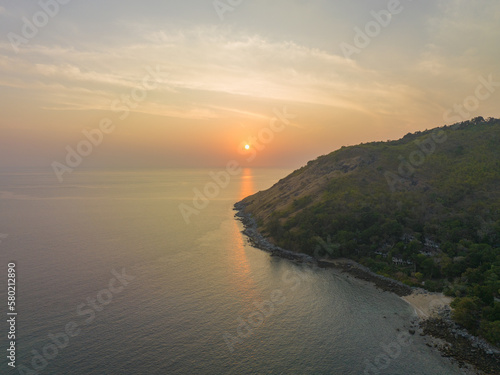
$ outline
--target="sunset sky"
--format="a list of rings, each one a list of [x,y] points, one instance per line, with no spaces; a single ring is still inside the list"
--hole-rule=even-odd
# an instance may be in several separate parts
[[[493,0],[402,0],[390,18],[386,17],[389,1],[277,0],[244,0],[217,12],[213,0],[96,1],[66,0],[43,9],[37,1],[18,0],[0,2],[0,167],[50,167],[53,161],[64,162],[68,146],[75,148],[85,137],[82,132],[98,128],[103,118],[112,120],[114,127],[83,161],[82,167],[119,168],[153,167],[219,167],[234,159],[248,166],[300,167],[309,160],[345,145],[399,138],[405,134],[479,116],[500,117],[500,84],[479,90],[482,79],[500,82],[500,2]],[[374,34],[362,49],[355,46],[356,29]],[[465,101],[470,109],[468,116],[447,112]],[[357,48],[347,59],[343,50],[347,44]],[[276,111],[291,115],[286,122],[276,117]],[[259,134],[270,137],[256,150]],[[377,17],[388,25],[377,27],[374,23]],[[269,130],[272,123],[282,131]],[[250,150],[244,151],[244,143],[250,143]]]

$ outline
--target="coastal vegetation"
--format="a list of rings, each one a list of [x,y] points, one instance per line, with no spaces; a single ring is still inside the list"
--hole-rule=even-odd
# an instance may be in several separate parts
[[[398,280],[410,286],[417,286],[454,297],[452,318],[472,333],[479,335],[496,345],[500,343],[500,119],[478,117],[472,120],[406,135],[398,141],[376,142],[343,148],[318,158],[280,181],[270,189],[247,198],[242,202],[257,221],[260,232],[278,246],[322,258],[350,258],[367,266],[375,272]]]

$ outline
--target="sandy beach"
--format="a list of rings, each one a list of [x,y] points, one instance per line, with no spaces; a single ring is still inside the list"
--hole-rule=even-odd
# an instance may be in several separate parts
[[[417,314],[421,319],[425,319],[437,316],[437,312],[441,310],[446,306],[450,306],[452,299],[451,297],[448,297],[441,293],[430,293],[423,290],[415,290],[411,295],[400,297],[412,306]]]

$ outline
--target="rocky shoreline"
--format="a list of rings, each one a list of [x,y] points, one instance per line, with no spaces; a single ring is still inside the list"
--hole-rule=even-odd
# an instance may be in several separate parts
[[[274,256],[279,256],[286,259],[307,262],[314,262],[314,258],[307,255],[290,251],[282,248],[271,243],[263,236],[260,233],[257,229],[257,225],[251,214],[245,213],[245,205],[241,202],[239,202],[234,205],[234,209],[238,212],[234,215],[244,224],[244,230],[241,232],[246,235],[250,243],[255,247],[270,253]]]
[[[241,232],[246,235],[250,243],[255,247],[270,253],[274,256],[278,256],[286,259],[314,264],[322,268],[335,268],[350,274],[359,279],[373,283],[377,287],[385,291],[392,292],[400,296],[404,296],[409,295],[413,292],[412,288],[400,282],[377,274],[365,267],[349,259],[331,260],[318,260],[306,254],[293,252],[282,248],[271,243],[258,231],[256,223],[251,214],[245,212],[245,203],[239,202],[234,205],[234,210],[237,211],[235,215],[244,225],[244,230]]]
[[[441,352],[442,357],[451,357],[457,361],[460,367],[464,367],[466,363],[473,365],[475,369],[480,370],[479,374],[496,375],[500,374],[500,352],[487,343],[477,337],[471,335],[466,331],[457,326],[451,319],[446,311],[447,315],[423,320],[420,321],[420,327],[424,334],[440,340],[433,345]]]
[[[480,375],[495,375],[500,374],[500,351],[479,338],[468,334],[466,330],[460,328],[451,320],[449,308],[439,311],[438,316],[419,320],[421,335],[428,335],[435,339],[434,347],[438,349],[443,357],[450,357],[458,362],[459,367],[466,368],[466,363],[474,366]],[[394,293],[401,297],[411,295],[416,290],[396,280],[390,279],[374,273],[367,268],[353,261],[347,259],[337,260],[318,260],[306,254],[296,253],[282,248],[271,243],[258,231],[256,222],[252,215],[244,211],[246,206],[243,202],[239,202],[234,205],[235,215],[244,225],[242,233],[246,235],[249,241],[253,246],[276,256],[295,261],[309,263],[322,268],[335,268],[354,276],[359,279],[370,282],[380,289]],[[415,333],[414,329],[410,331],[411,335]]]

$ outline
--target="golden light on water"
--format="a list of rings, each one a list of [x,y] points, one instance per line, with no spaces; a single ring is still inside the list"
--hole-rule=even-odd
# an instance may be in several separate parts
[[[230,259],[233,264],[232,270],[233,274],[232,280],[234,280],[233,284],[235,289],[240,291],[245,297],[249,301],[258,299],[255,282],[252,275],[252,271],[247,256],[245,246],[245,238],[241,232],[241,228],[235,219],[232,224],[233,226],[233,238],[235,239],[231,248]],[[250,168],[243,168],[241,176],[241,181],[239,198],[242,199],[254,193],[254,185],[252,171]]]
[[[254,185],[252,171],[250,168],[244,168],[242,172],[241,178],[241,182],[239,198],[240,200],[245,198],[255,193],[254,189]]]

